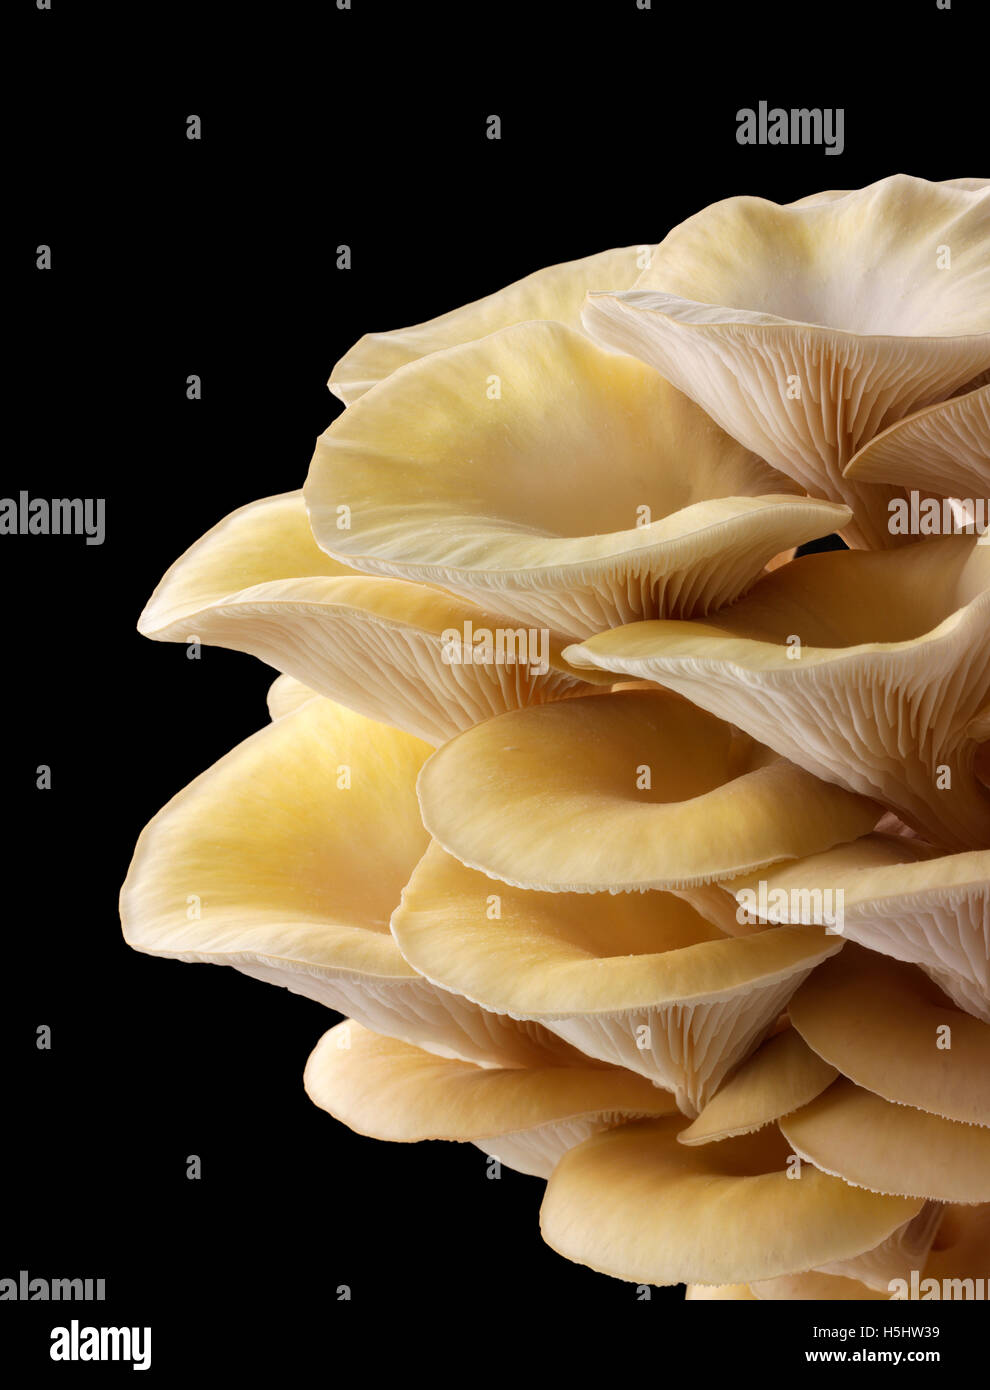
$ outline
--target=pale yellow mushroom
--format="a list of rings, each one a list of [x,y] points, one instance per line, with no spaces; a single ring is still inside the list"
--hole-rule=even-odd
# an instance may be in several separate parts
[[[816,1053],[858,1085],[899,1105],[912,1106],[947,1119],[990,1127],[990,1026],[951,1006],[946,997],[920,969],[851,944],[806,981],[789,1003],[789,1016],[795,1028]]]
[[[990,849],[944,856],[920,840],[901,836],[871,835],[800,861],[773,866],[725,885],[739,900],[759,904],[761,884],[767,910],[764,921],[822,923],[842,910],[841,935],[881,954],[920,965],[956,1005],[990,1025]]]
[[[805,1164],[797,1174],[789,1147],[776,1127],[716,1144],[692,1147],[677,1143],[678,1119],[638,1122],[595,1135],[564,1155],[550,1179],[540,1216],[544,1240],[566,1258],[621,1279],[650,1284],[739,1284],[802,1272],[830,1260],[851,1257],[879,1244],[921,1209],[920,1200],[882,1195],[860,1189]]]
[[[648,260],[653,247],[644,245],[612,249],[541,269],[485,297],[414,326],[391,331],[365,334],[335,365],[328,383],[331,391],[348,406],[397,369],[431,353],[475,340],[498,330],[529,320],[551,320],[579,330],[586,292],[596,289],[623,289],[631,286]]]
[[[506,618],[439,589],[361,574],[329,557],[315,544],[301,491],[264,499],[232,513],[192,546],[167,572],[142,614],[138,629],[156,640],[187,642],[193,635],[203,642],[250,653],[322,694],[346,704],[373,719],[396,725],[436,745],[473,723],[512,708],[585,692],[591,687],[561,661],[559,643],[514,630]],[[487,648],[474,641],[487,633]]]
[[[796,1153],[824,1171],[871,1192],[916,1197],[942,1202],[976,1203],[990,1201],[990,1129],[941,1117],[907,1105],[889,1102],[842,1077],[812,1102],[781,1120],[780,1127]]]
[[[405,882],[429,842],[416,805],[415,777],[430,747],[406,733],[376,723],[324,699],[313,699],[250,737],[174,797],[142,832],[121,893],[121,916],[127,944],[151,955],[228,965],[354,1016],[367,1026],[441,1053],[491,1065],[524,1066],[572,1051],[558,1038],[535,1025],[520,1026],[428,983],[407,964],[389,932],[389,919]]]
[[[682,1111],[694,1116],[732,1067],[748,1055],[773,1026],[791,995],[814,967],[841,948],[842,942],[817,928],[775,929],[740,938],[726,937],[679,898],[666,893],[598,894],[530,892],[506,886],[462,865],[434,843],[414,871],[392,918],[392,931],[405,958],[427,979],[501,1013],[543,1025],[589,1056],[627,1068],[674,1092]],[[796,1093],[790,1109],[807,1093]]]
[[[845,476],[858,482],[889,482],[926,496],[984,501],[990,497],[990,384],[922,409],[888,427],[857,452],[845,468]]]
[[[291,676],[281,675],[271,684],[267,693],[267,704],[270,716],[273,721],[291,713],[312,698],[319,698],[318,692]]]
[[[420,773],[419,792],[425,825],[442,846],[465,864],[519,887],[583,892],[684,887],[715,882],[776,861],[803,856],[869,832],[879,813],[875,803],[817,779],[691,704],[660,691],[630,690],[549,704],[501,716],[460,734],[436,752]]]
[[[329,553],[363,571],[442,586],[524,624],[575,638],[642,617],[705,613],[744,593],[778,552],[833,531],[849,518],[847,508],[801,496],[797,485],[726,435],[696,405],[648,367],[632,358],[604,351],[582,335],[559,324],[533,321],[436,353],[398,370],[334,421],[318,442],[304,489],[316,538]]]
[[[810,494],[849,504],[856,519],[844,532],[853,544],[891,545],[886,503],[900,490],[844,476],[845,465],[867,442],[899,418],[960,391],[990,365],[990,188],[976,180],[933,182],[897,174],[863,189],[815,196],[785,207],[754,197],[733,197],[708,207],[670,231],[631,291],[590,293],[583,320],[588,331],[610,347],[639,356],[694,399],[730,434],[801,484]]]
[[[836,1079],[838,1070],[810,1048],[795,1029],[787,1028],[766,1041],[734,1071],[709,1100],[693,1123],[678,1133],[678,1142],[689,1145],[707,1144],[755,1131],[811,1101]]]
[[[818,1272],[855,1280],[889,1298],[895,1279],[910,1278],[911,1270],[921,1270],[925,1265],[945,1210],[940,1202],[926,1202],[920,1212],[875,1248],[855,1257],[831,1262],[822,1266]]]
[[[803,557],[762,579],[748,595],[703,622],[651,621],[613,630],[564,650],[571,665],[662,683],[741,728],[812,773],[880,801],[929,838],[951,848],[977,848],[990,843],[990,797],[976,773],[977,749],[990,735],[985,711],[990,697],[990,548],[969,535],[933,538],[893,552],[834,552]]]
[[[437,1056],[396,1038],[382,1037],[348,1019],[325,1033],[310,1056],[305,1073],[305,1088],[313,1102],[358,1133],[393,1142],[415,1142],[434,1139],[470,1142],[515,1170],[547,1179],[562,1154],[594,1133],[632,1119],[665,1115],[675,1110],[673,1097],[622,1068],[598,1067],[579,1056],[572,1065],[546,1063],[529,1067],[493,1068]]]

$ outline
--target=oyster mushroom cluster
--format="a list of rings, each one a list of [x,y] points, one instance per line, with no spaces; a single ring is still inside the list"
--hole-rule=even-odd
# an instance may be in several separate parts
[[[691,217],[655,247],[629,247],[552,267],[423,325],[364,337],[336,365],[329,385],[346,407],[320,439],[304,488],[236,509],[175,562],[146,606],[139,628],[155,640],[200,641],[251,653],[280,672],[269,694],[271,721],[182,790],[143,831],[121,897],[125,940],[151,955],[225,964],[308,997],[345,1016],[318,1041],[304,1073],[311,1100],[357,1132],[393,1141],[460,1140],[546,1183],[542,1235],[563,1256],[637,1285],[687,1284],[689,1299],[875,1299],[952,1296],[990,1275],[990,545],[981,520],[990,505],[990,182],[892,177],[859,191],[827,191],[788,205],[734,196]],[[795,557],[800,546],[837,532],[847,548]],[[953,518],[952,527],[894,525],[906,517]]]

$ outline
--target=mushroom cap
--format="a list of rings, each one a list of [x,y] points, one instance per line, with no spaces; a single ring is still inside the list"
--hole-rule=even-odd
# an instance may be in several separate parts
[[[871,802],[816,779],[773,755],[690,703],[657,691],[627,690],[511,712],[464,732],[437,751],[420,772],[419,793],[424,824],[437,841],[463,863],[518,887],[583,892],[680,887],[736,876],[745,869],[812,852],[867,832],[876,823],[877,809]]]
[[[631,291],[591,293],[582,319],[589,333],[612,348],[637,355],[705,408],[720,426],[815,495],[849,504],[856,523],[845,532],[855,544],[891,545],[883,515],[892,489],[842,476],[844,467],[857,450],[893,421],[959,390],[990,365],[990,266],[985,249],[990,226],[990,189],[963,181],[936,183],[898,174],[857,191],[815,196],[784,207],[752,196],[729,198],[699,212],[668,233]],[[951,250],[951,274],[939,265],[941,246]]]
[[[721,1086],[693,1122],[678,1133],[678,1142],[692,1146],[719,1141],[755,1131],[810,1102],[837,1079],[837,1069],[812,1050],[794,1028],[787,1028],[764,1042]]]
[[[928,977],[917,968],[851,944],[807,979],[789,1003],[790,1021],[811,1048],[859,1086],[896,1103],[969,1124],[990,1126],[990,1026],[952,1007]]]
[[[873,834],[797,862],[772,866],[756,875],[743,876],[726,886],[741,899],[744,888],[753,890],[759,878],[765,883],[769,921],[820,922],[827,892],[834,907],[842,893],[842,936],[888,957],[920,965],[959,1007],[990,1024],[990,849],[943,856],[918,840]]]
[[[387,1141],[451,1140],[471,1142],[521,1171],[547,1178],[564,1150],[595,1132],[628,1119],[670,1114],[674,1109],[673,1097],[621,1068],[601,1067],[581,1058],[578,1064],[489,1069],[464,1061],[439,1057],[403,1041],[377,1035],[348,1019],[323,1035],[307,1062],[304,1083],[311,1100],[356,1132]]]
[[[305,490],[315,535],[328,552],[364,571],[435,584],[493,607],[514,619],[570,636],[587,635],[611,624],[657,614],[706,611],[743,593],[777,552],[832,531],[849,517],[846,509],[797,495],[796,486],[719,430],[700,409],[643,363],[603,350],[562,324],[530,321],[434,354],[397,371],[332,423],[318,441]],[[340,507],[349,508],[349,529],[339,529]]]
[[[589,667],[662,683],[736,725],[810,772],[881,801],[918,829],[952,848],[972,848],[990,842],[990,798],[974,772],[975,740],[966,729],[990,700],[990,670],[986,639],[990,614],[990,549],[971,536],[945,536],[891,552],[833,552],[803,557],[764,577],[744,598],[701,622],[652,621],[619,628],[565,649],[564,657],[579,670]],[[950,769],[951,787],[937,786],[942,765]]]
[[[918,1197],[943,1202],[977,1203],[990,1200],[990,1129],[945,1118],[902,1104],[894,1104],[842,1077],[808,1105],[781,1120],[780,1127],[796,1152],[819,1168],[861,1188],[880,1193]]]
[[[796,1181],[787,1176],[788,1147],[776,1127],[716,1144],[692,1147],[677,1143],[677,1118],[635,1123],[595,1135],[563,1156],[549,1181],[541,1213],[542,1234],[550,1246],[569,1259],[621,1279],[650,1284],[699,1283],[715,1285],[741,1283],[801,1272],[828,1260],[851,1256],[878,1244],[920,1209],[920,1201],[867,1192],[807,1166]]]
[[[331,391],[348,406],[394,371],[433,352],[470,342],[506,327],[529,320],[552,320],[578,330],[586,293],[592,289],[629,288],[640,273],[644,257],[653,247],[632,246],[607,250],[589,256],[540,269],[494,293],[413,327],[365,335],[335,364],[328,384]]]
[[[311,699],[319,697],[318,692],[307,686],[295,678],[287,675],[279,675],[269,688],[267,694],[267,705],[272,722],[292,712]]]
[[[451,660],[451,637],[470,646],[465,635],[506,631],[506,619],[441,589],[362,574],[329,557],[315,544],[301,491],[264,499],[236,510],[194,544],[168,571],[143,612],[138,630],[156,640],[187,641],[194,633],[201,641],[250,653],[328,697],[437,745],[475,722],[508,709],[585,692],[591,687],[563,663],[559,644],[548,639],[533,649],[512,639],[490,653],[493,659]]]
[[[434,843],[414,871],[392,918],[392,932],[406,960],[427,979],[498,1012],[543,1024],[586,1054],[632,1070],[675,1092],[681,1108],[694,1115],[730,1069],[765,1035],[807,973],[841,947],[841,941],[815,928],[773,929],[741,938],[726,937],[677,897],[663,892],[619,895],[534,892],[507,887],[459,863]],[[495,892],[498,915],[487,911]]]
[[[153,955],[228,965],[355,1016],[368,1025],[442,1052],[489,1064],[521,1065],[569,1050],[557,1037],[535,1027],[523,1029],[424,981],[405,961],[389,932],[389,919],[407,877],[429,843],[418,814],[414,779],[430,747],[405,733],[376,723],[324,699],[312,699],[244,741],[175,796],[142,831],[120,897],[124,937],[133,948]]]
[[[924,1267],[937,1231],[941,1223],[944,1207],[939,1202],[927,1202],[918,1214],[901,1227],[874,1249],[849,1259],[830,1262],[822,1267],[818,1272],[855,1280],[889,1297],[893,1279],[910,1279],[912,1270],[920,1270]]]
[[[990,496],[990,384],[926,407],[890,425],[858,451],[845,467],[845,477],[865,483],[891,483],[940,496],[974,500]]]

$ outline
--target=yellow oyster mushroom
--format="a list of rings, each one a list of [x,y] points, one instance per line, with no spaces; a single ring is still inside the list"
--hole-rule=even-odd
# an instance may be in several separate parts
[[[273,721],[293,712],[310,699],[319,698],[318,692],[293,677],[281,675],[272,683],[267,693],[267,705],[270,716]]]
[[[889,426],[856,453],[845,468],[845,477],[857,482],[892,483],[928,496],[947,497],[975,501],[990,498],[990,384],[929,406]]]
[[[565,1151],[600,1130],[633,1119],[666,1115],[674,1110],[673,1097],[621,1068],[598,1067],[579,1056],[572,1066],[548,1063],[522,1068],[486,1068],[464,1061],[439,1057],[400,1040],[380,1036],[349,1020],[326,1032],[310,1056],[303,1080],[313,1102],[356,1132],[396,1143],[435,1139],[470,1142],[517,1171],[546,1178]]]
[[[833,1261],[821,1266],[818,1272],[855,1280],[889,1297],[894,1279],[910,1278],[911,1271],[923,1269],[946,1209],[940,1202],[926,1202],[920,1212],[875,1248],[849,1259]]]
[[[766,1035],[794,991],[815,967],[842,947],[841,941],[815,928],[773,929],[742,938],[727,938],[679,898],[660,891],[618,895],[533,892],[508,887],[462,865],[434,843],[414,871],[392,918],[392,932],[406,960],[427,979],[500,1013],[541,1024],[589,1056],[629,1069],[674,1092],[681,1110],[694,1116],[730,1070]]]
[[[791,1151],[776,1127],[717,1144],[689,1147],[677,1143],[678,1118],[633,1123],[594,1136],[565,1154],[550,1178],[541,1213],[543,1237],[552,1248],[569,1259],[621,1279],[650,1284],[739,1284],[802,1272],[832,1259],[850,1257],[877,1245],[921,1209],[920,1200],[869,1193],[807,1165],[795,1180]]]
[[[627,690],[515,711],[478,725],[441,747],[423,767],[418,783],[424,825],[447,851],[467,865],[518,887],[583,892],[681,887],[733,877],[755,867],[817,851],[869,832],[880,813],[872,802],[814,778],[693,705],[661,691]]]
[[[972,1204],[990,1201],[990,1129],[938,1116],[905,1104],[894,1104],[842,1077],[814,1101],[781,1120],[780,1127],[796,1153],[826,1173],[834,1174],[859,1188],[883,1194],[919,1197],[934,1201]]]
[[[653,621],[609,631],[563,652],[571,664],[659,682],[743,729],[805,769],[846,788],[877,798],[922,833],[950,848],[977,848],[990,842],[990,796],[977,775],[975,761],[979,742],[990,737],[984,712],[990,697],[990,549],[973,536],[934,537],[894,552],[836,552],[806,556],[763,578],[746,597],[702,622]]]
[[[559,646],[546,637],[531,644],[527,633],[513,631],[502,617],[439,589],[361,574],[330,558],[315,544],[301,491],[265,499],[236,510],[193,545],[169,570],[141,615],[139,631],[157,640],[186,642],[194,634],[200,641],[250,653],[320,693],[437,745],[468,726],[505,710],[588,691],[589,685],[562,663]],[[488,645],[476,644],[474,636],[486,634]],[[500,649],[493,634],[502,633]]]
[[[641,617],[704,613],[739,596],[779,551],[831,532],[846,522],[848,509],[796,495],[796,485],[726,435],[694,404],[640,361],[601,349],[561,324],[538,322],[517,325],[471,343],[437,352],[398,371],[337,418],[318,442],[304,490],[316,538],[329,553],[363,571],[440,585],[521,622],[564,635],[581,636]]]
[[[842,936],[883,955],[921,966],[957,1006],[990,1025],[990,849],[944,855],[923,842],[899,836],[872,835],[797,862],[771,866],[757,875],[742,876],[727,886],[741,903],[748,891],[750,901],[759,903],[759,885],[762,881],[769,922],[821,923],[833,916],[842,896]]]
[[[851,506],[855,521],[843,531],[852,544],[891,545],[885,506],[896,490],[843,475],[846,464],[869,440],[895,421],[966,386],[990,365],[990,188],[959,180],[939,184],[899,174],[854,192],[819,195],[785,207],[753,197],[732,197],[700,211],[668,233],[631,291],[591,293],[583,320],[589,332],[608,346],[637,355],[703,406],[720,426],[810,492]]]
[[[964,1123],[990,1126],[990,1026],[951,1006],[947,998],[918,968],[851,945],[806,981],[789,1003],[789,1017],[810,1048],[858,1085],[890,1101]]]
[[[766,1041],[733,1072],[701,1110],[697,1118],[677,1135],[679,1143],[690,1145],[707,1144],[758,1130],[814,1099],[836,1079],[839,1071],[808,1046],[795,1028],[788,1028]]]
[[[648,260],[653,248],[643,245],[612,249],[541,269],[489,295],[418,325],[386,332],[365,334],[334,366],[328,385],[333,393],[348,406],[396,369],[434,352],[469,342],[518,323],[535,320],[556,321],[578,331],[586,293],[595,289],[625,289],[632,285]]]
[[[409,874],[429,843],[417,810],[414,779],[430,747],[405,733],[376,723],[324,699],[313,699],[250,737],[174,797],[143,830],[120,895],[124,939],[135,949],[154,955],[226,965],[353,1015],[366,1025],[442,1053],[488,1064],[519,1066],[560,1054],[567,1045],[534,1025],[522,1028],[426,982],[406,963],[389,932],[389,918]]]

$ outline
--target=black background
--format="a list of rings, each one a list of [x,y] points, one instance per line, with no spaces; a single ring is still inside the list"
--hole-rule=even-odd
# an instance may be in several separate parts
[[[0,1304],[0,1366],[22,1355],[25,1383],[131,1373],[125,1367],[51,1366],[48,1329],[68,1319],[153,1325],[153,1374],[168,1385],[216,1366],[237,1376],[282,1357],[290,1385],[345,1372],[341,1356],[382,1357],[406,1314],[417,1331],[399,1344],[411,1374],[452,1374],[451,1331],[468,1340],[484,1370],[520,1365],[517,1339],[536,1324],[555,1363],[600,1344],[610,1360],[654,1347],[657,1369],[699,1357],[794,1375],[814,1321],[848,1326],[879,1317],[877,1305],[682,1305],[675,1290],[638,1303],[635,1288],[562,1261],[539,1240],[540,1181],[508,1172],[490,1182],[480,1150],[454,1145],[387,1146],[352,1134],[306,1101],[300,1077],[308,1052],[337,1015],[229,970],[150,959],[123,946],[115,901],[139,829],[173,793],[266,720],[265,691],[274,673],[243,654],[144,642],[133,626],[158,577],[187,546],[234,507],[302,484],[315,439],[340,408],[324,386],[333,362],[364,332],[417,323],[539,268],[616,245],[651,242],[708,202],[740,192],[786,201],[826,187],[855,187],[899,170],[931,178],[986,175],[985,24],[975,1],[743,7],[544,3],[461,6],[353,0],[353,8],[203,4],[35,6],[24,0],[5,68],[19,95],[7,168],[9,268],[25,309],[9,332],[10,423],[2,495],[106,497],[107,542],[96,548],[75,537],[2,537],[5,795],[3,1205],[0,1275],[105,1275],[110,1299],[103,1305]],[[735,111],[764,99],[775,105],[845,107],[845,152],[737,146]],[[977,1310],[901,1304],[902,1320],[944,1324],[942,1369],[961,1369]],[[52,272],[34,269],[38,244],[53,246]],[[353,269],[335,270],[337,245],[352,246]],[[50,764],[53,790],[35,790],[35,769]],[[202,1181],[185,1178],[189,1153],[202,1156]],[[186,140],[188,114],[202,117],[203,140]],[[53,1028],[51,1052],[34,1047],[39,1024]],[[202,401],[185,399],[190,373],[203,378]],[[485,138],[491,113],[502,116],[502,141]]]

